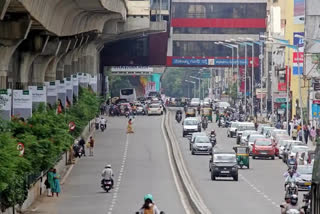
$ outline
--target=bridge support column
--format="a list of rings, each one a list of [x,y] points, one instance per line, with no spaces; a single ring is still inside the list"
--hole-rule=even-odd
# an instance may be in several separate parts
[[[55,81],[55,77],[52,75],[46,75],[46,72],[50,62],[53,60],[54,56],[38,56],[35,61],[34,60],[33,67],[34,71],[33,72],[32,81],[33,85],[41,86],[43,85],[45,81]]]
[[[40,53],[25,52],[21,54],[20,74],[20,76],[19,78],[22,89],[27,89],[29,84],[32,80],[31,81],[32,76],[30,74],[30,68],[32,64],[36,58]]]

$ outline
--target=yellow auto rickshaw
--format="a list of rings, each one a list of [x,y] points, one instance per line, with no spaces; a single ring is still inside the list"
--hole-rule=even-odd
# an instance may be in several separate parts
[[[236,154],[237,160],[237,162],[241,169],[242,168],[244,167],[242,166],[246,166],[249,170],[249,154],[250,150],[249,146],[234,146],[233,148]]]
[[[185,115],[187,117],[196,117],[196,109],[188,107],[186,110]]]
[[[212,108],[202,108],[201,111],[201,115],[202,117],[206,116],[209,121],[212,122],[213,121],[212,116]]]

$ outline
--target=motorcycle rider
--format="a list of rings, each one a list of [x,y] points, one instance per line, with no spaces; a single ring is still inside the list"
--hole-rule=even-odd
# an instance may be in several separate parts
[[[106,119],[103,117],[101,117],[100,122],[100,126],[101,124],[104,128],[105,130],[106,128]]]
[[[158,208],[156,206],[153,201],[153,196],[150,194],[148,194],[144,196],[144,203],[142,207],[139,211],[139,214],[160,214],[160,212]]]
[[[293,166],[294,169],[296,169],[297,162],[295,156],[294,155],[290,155],[290,157],[287,162],[288,164],[288,166]]]
[[[112,189],[114,184],[113,175],[114,177],[113,171],[110,164],[109,164],[107,165],[106,165],[101,174],[103,178],[101,182],[101,184],[105,184],[104,183],[105,180],[109,180],[111,181]]]
[[[298,196],[294,194],[293,194],[290,199],[290,204],[288,204],[288,206],[286,208],[284,213],[282,214],[286,214],[289,210],[296,210],[300,212],[300,214],[304,214],[304,210],[300,207],[299,208],[298,201]]]
[[[281,214],[285,214],[286,212],[286,208],[289,206],[290,202],[290,198],[291,198],[287,193],[285,196],[285,202],[284,202],[280,205],[281,209]]]
[[[97,131],[99,129],[100,119],[98,115],[97,115],[95,119],[95,125]]]
[[[181,110],[177,110],[176,115],[176,119],[178,122],[181,121],[182,117],[182,111]]]
[[[208,120],[207,116],[204,116],[202,119],[203,128],[206,129],[208,126]]]
[[[285,189],[287,193],[289,186],[290,183],[294,183],[297,190],[296,181],[297,181],[296,178],[295,171],[291,169],[291,170],[288,171],[288,174],[290,174],[286,177],[285,182]]]

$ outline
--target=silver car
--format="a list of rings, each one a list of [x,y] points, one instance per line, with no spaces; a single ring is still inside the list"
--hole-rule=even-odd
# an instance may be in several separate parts
[[[189,140],[189,146],[190,152],[192,149],[192,145],[194,142],[196,137],[199,136],[206,136],[208,135],[204,132],[195,132],[194,134],[193,132]]]
[[[212,154],[212,145],[208,136],[197,136],[195,139],[194,144],[193,142],[192,147],[191,154],[193,155],[197,153],[201,153]]]
[[[231,122],[231,126],[229,127],[228,128],[227,132],[227,136],[232,138],[232,137],[236,136],[236,131],[238,127],[238,123],[240,122]]]

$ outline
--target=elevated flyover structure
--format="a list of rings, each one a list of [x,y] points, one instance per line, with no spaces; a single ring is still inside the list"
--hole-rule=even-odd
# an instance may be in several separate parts
[[[150,4],[149,0],[144,1],[122,0],[29,0],[0,0],[0,89],[26,89],[30,86],[39,86],[44,85],[44,82],[60,80],[77,73],[86,73],[97,76],[98,82],[98,90],[102,88],[99,82],[103,82],[103,75],[99,74],[100,52],[106,43],[127,38],[134,37],[152,32],[162,31],[166,31],[166,23],[161,21],[155,22],[150,22]]]

